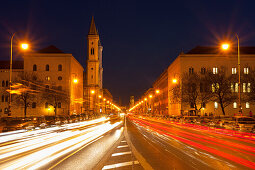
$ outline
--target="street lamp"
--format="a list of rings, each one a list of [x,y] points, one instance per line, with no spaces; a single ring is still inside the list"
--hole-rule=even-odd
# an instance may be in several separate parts
[[[13,52],[13,40],[16,33],[17,32],[13,33],[11,37],[10,52],[10,76],[9,80],[10,78],[9,83],[10,88],[9,91],[10,89],[9,100],[9,109],[8,111],[10,115],[11,103],[11,92],[12,76],[12,68]],[[21,45],[21,49],[26,50],[28,50],[29,46],[27,43],[22,43]]]
[[[241,75],[240,60],[240,47],[239,38],[237,34],[235,34],[237,39],[237,49],[238,65],[238,90],[239,106],[239,113],[242,113],[241,100]],[[221,46],[223,50],[228,50],[230,46],[228,43],[223,43],[225,44],[221,44],[223,45]]]
[[[171,81],[175,84],[177,83],[177,79],[175,78]]]

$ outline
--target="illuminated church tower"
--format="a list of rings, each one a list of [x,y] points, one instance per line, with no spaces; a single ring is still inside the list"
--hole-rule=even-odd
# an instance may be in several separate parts
[[[94,17],[92,17],[89,32],[87,36],[87,59],[86,64],[87,62],[86,74],[85,95],[85,102],[86,104],[85,109],[91,113],[94,112],[98,113],[102,110],[100,105],[99,104],[102,99],[103,92],[102,87],[103,89],[103,77],[102,58],[102,54],[103,48],[100,42],[99,35],[95,25]]]

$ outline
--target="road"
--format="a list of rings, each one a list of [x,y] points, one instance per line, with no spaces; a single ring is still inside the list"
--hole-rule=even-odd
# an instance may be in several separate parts
[[[255,169],[255,138],[252,139],[251,136],[239,136],[235,134],[224,133],[199,126],[193,126],[189,124],[184,124],[167,121],[133,117],[129,117],[127,120],[127,131],[132,143],[138,151],[150,165],[154,169],[222,169]]]
[[[240,135],[239,133],[229,133],[226,131],[222,131],[189,124],[184,124],[142,117],[129,116],[125,119],[109,119],[103,118],[56,127],[31,131],[17,131],[6,133],[0,133],[0,169],[76,169],[122,169],[132,169],[136,170],[149,169],[157,169],[161,170],[168,169],[250,169],[255,169],[255,138],[251,136]]]

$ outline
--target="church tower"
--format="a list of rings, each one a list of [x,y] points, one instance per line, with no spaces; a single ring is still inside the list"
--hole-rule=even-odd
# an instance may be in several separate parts
[[[102,99],[103,95],[103,75],[102,58],[102,54],[103,48],[100,42],[99,36],[95,23],[93,15],[92,18],[90,25],[89,31],[87,37],[87,59],[86,64],[87,62],[86,75],[85,94],[85,98],[87,102],[86,110],[90,112],[91,114],[92,110],[94,114],[96,112],[98,113],[102,110],[101,106],[98,105]]]

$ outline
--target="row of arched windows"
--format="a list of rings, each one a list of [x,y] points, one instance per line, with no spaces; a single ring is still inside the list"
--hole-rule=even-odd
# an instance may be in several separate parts
[[[50,67],[48,63],[45,67],[45,71],[49,71],[50,69]],[[33,66],[33,71],[37,71],[37,66],[35,63]],[[62,71],[62,66],[60,63],[58,66],[58,71]]]
[[[91,48],[91,55],[94,55],[94,48]]]
[[[2,83],[2,87],[8,87],[9,85],[9,81],[8,80],[4,81],[3,79]]]

